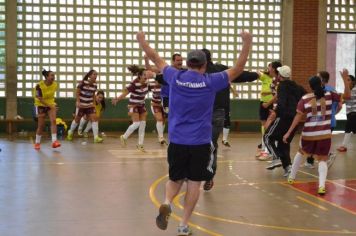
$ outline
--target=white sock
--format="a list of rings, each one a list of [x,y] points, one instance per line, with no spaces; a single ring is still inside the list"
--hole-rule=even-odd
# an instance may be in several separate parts
[[[73,120],[71,124],[70,130],[69,130],[72,134],[76,128],[78,125],[79,124],[74,121],[76,120]]]
[[[99,133],[98,129],[99,131],[98,126],[98,122],[96,121],[94,122],[92,122],[92,126],[94,139],[98,137],[98,131]]]
[[[160,121],[156,123],[156,127],[158,134],[159,138],[163,138],[163,130],[164,128],[163,123],[164,122]]]
[[[84,131],[84,132],[88,133],[92,128],[92,122],[90,121],[88,121],[87,125]]]
[[[139,138],[138,143],[139,145],[143,145],[145,132],[146,122],[147,121],[141,121],[139,127]]]
[[[41,135],[37,135],[36,133],[36,139],[35,143],[40,143],[41,141]]]
[[[228,140],[229,130],[231,129],[227,128],[223,128],[223,140],[226,141]]]
[[[140,122],[133,122],[128,128],[124,134],[125,135],[123,135],[126,140],[139,126],[140,124]]]
[[[349,142],[351,137],[351,133],[345,133],[343,141],[342,146],[347,147],[347,146]]]
[[[324,161],[319,161],[318,167],[319,177],[319,187],[325,187],[325,184],[328,170],[327,163]]]
[[[290,176],[290,178],[294,179],[296,178],[296,174],[303,160],[303,155],[299,152],[298,151],[294,158],[292,166],[291,172],[289,176]]]
[[[82,117],[79,124],[78,131],[82,131],[84,126],[87,121],[87,120],[84,119],[84,117]]]
[[[51,134],[52,142],[55,142],[57,139],[57,134],[55,133],[53,133]]]

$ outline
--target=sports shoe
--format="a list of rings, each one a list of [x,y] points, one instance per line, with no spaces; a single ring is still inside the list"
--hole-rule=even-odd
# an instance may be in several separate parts
[[[73,139],[73,132],[72,131],[68,131],[67,138],[68,141],[72,141]]]
[[[281,161],[279,160],[281,159],[274,159],[266,168],[266,169],[271,170],[272,170],[277,167],[281,167],[282,165]]]
[[[126,147],[127,143],[127,138],[126,140],[122,134],[120,137],[121,145],[124,147]]]
[[[289,181],[287,182],[291,185],[295,183],[295,179],[294,179],[289,176],[287,181]]]
[[[189,226],[178,226],[177,231],[178,229],[178,231],[177,235],[180,236],[184,236],[191,235],[192,233],[192,232]]]
[[[83,136],[83,131],[78,129],[78,136]]]
[[[145,152],[144,146],[142,145],[136,145],[137,149],[138,150],[142,152]]]
[[[284,177],[288,177],[291,171],[291,167],[292,168],[290,164],[289,166],[287,166],[284,170],[283,178]]]
[[[333,164],[336,158],[336,153],[330,152],[328,156],[327,165],[329,169]]]
[[[61,146],[60,142],[57,140],[52,143],[52,148],[57,148]]]
[[[306,168],[313,169],[315,168],[313,164],[306,162],[305,161],[304,165]]]
[[[222,140],[222,144],[227,147],[231,147],[231,146],[227,140]]]
[[[258,149],[262,149],[262,144],[260,144],[256,147],[258,147]]]
[[[162,137],[159,138],[159,143],[162,145],[167,144],[166,140]]]
[[[88,138],[89,136],[88,132],[83,132],[83,136],[84,138]]]
[[[162,204],[159,209],[159,214],[156,218],[156,224],[158,228],[162,230],[166,230],[168,225],[168,221],[171,213],[172,211],[170,205],[166,204]]]
[[[40,150],[40,143],[35,143],[34,148],[36,150]]]
[[[94,143],[102,143],[103,141],[104,140],[100,137],[98,136],[94,138]]]
[[[317,194],[318,193],[320,195],[325,195],[326,194],[326,190],[325,187],[319,187],[318,190]]]
[[[340,146],[340,147],[336,149],[340,152],[347,152],[347,148],[343,146]]]
[[[203,186],[203,188],[206,192],[207,191],[211,190],[214,184],[214,181],[212,180],[208,180],[207,182],[206,180]]]
[[[265,152],[261,152],[261,154],[258,158],[258,160],[263,161],[267,161],[271,159],[271,155],[269,153]]]

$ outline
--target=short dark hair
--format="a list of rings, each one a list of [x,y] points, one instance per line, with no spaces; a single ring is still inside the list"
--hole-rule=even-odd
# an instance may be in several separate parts
[[[175,53],[174,55],[173,53],[171,60],[174,61],[177,56],[180,56],[181,58],[181,54],[177,53]]]
[[[330,76],[330,74],[326,71],[319,71],[320,79],[321,77],[322,82],[326,84],[327,83],[328,83]]]
[[[205,53],[207,62],[211,62],[211,60],[212,62],[211,53],[208,49],[204,48],[201,50]]]
[[[48,71],[44,69],[42,70],[42,74],[45,78],[49,77],[47,76],[53,71],[49,70]]]

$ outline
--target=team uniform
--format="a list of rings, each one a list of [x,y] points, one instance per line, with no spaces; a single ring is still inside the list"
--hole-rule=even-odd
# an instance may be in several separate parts
[[[129,113],[135,113],[142,114],[146,112],[147,111],[145,107],[145,97],[148,92],[148,86],[149,85],[140,83],[138,78],[132,81],[126,88],[130,93],[130,96],[128,105]]]
[[[308,156],[310,155],[323,157],[328,156],[331,145],[331,130],[332,108],[333,102],[340,102],[340,96],[333,92],[325,92],[325,96],[322,98],[317,100],[313,92],[303,96],[297,106],[297,112],[306,115],[306,120],[302,131],[299,151],[295,156],[290,174],[288,180],[289,184],[293,184],[298,170],[302,160],[302,156]],[[318,194],[325,194],[325,184],[327,173],[327,163],[321,159],[318,164],[319,178],[319,185]]]
[[[153,114],[158,113],[162,113],[163,115],[163,110],[161,94],[161,85],[155,82],[150,82],[148,85],[148,91],[151,91],[152,93],[151,106],[151,110]]]
[[[79,89],[79,107],[76,107],[76,111],[75,113],[76,117],[80,117],[80,118],[84,116],[89,117],[93,114],[96,114],[95,105],[95,95],[97,88],[97,84],[95,83],[91,83],[87,80],[84,80],[78,84],[77,89]],[[93,121],[91,124],[93,129],[94,139],[94,143],[100,143],[104,140],[98,135],[99,130],[97,121]],[[74,119],[72,122],[71,126],[69,132],[68,130],[67,140],[71,141],[73,138],[73,133],[76,128],[78,125]]]
[[[260,101],[260,107],[259,112],[260,120],[262,121],[266,121],[269,115],[269,110],[273,107],[271,106],[267,108],[265,108],[261,105],[264,103],[270,102],[273,98],[272,89],[273,86],[274,88],[273,79],[273,78],[268,75],[263,73],[259,78],[262,84]],[[272,84],[272,88],[271,86]]]
[[[54,95],[57,90],[58,86],[56,82],[54,80],[51,85],[47,86],[44,81],[40,81],[36,86],[35,88],[34,105],[34,111],[36,119],[39,115],[47,115],[51,108],[49,107],[53,106],[56,106]],[[60,147],[61,145],[57,140],[57,133],[53,133],[51,134],[52,138],[52,147],[55,148]],[[41,135],[40,135],[36,133],[35,148],[37,150],[41,149],[40,148]],[[42,101],[47,104],[45,105],[41,102],[39,98],[42,98]],[[54,122],[56,121],[52,121],[50,122]]]
[[[88,133],[92,128],[92,124],[91,121],[86,122],[88,118],[84,119],[86,118],[82,117],[79,126],[78,131],[78,135],[81,136],[83,135],[86,139],[89,136]],[[98,119],[100,118],[103,112],[103,107],[101,103],[97,103],[95,99],[94,101],[94,106],[96,115]],[[86,127],[83,133],[83,128],[86,123],[87,123]]]
[[[212,116],[212,110],[216,92],[229,86],[228,77],[226,72],[222,72],[210,74],[201,74],[192,70],[184,71],[180,71],[170,66],[166,66],[163,71],[164,80],[169,84],[170,90],[170,97],[169,134],[170,143],[168,149],[169,176],[170,180],[174,181],[181,180],[186,178],[193,181],[202,181],[211,179],[213,172],[212,166],[213,162],[212,148],[211,144],[212,124],[211,120]]]
[[[130,94],[128,106],[128,114],[136,113],[140,115],[146,113],[145,102],[145,97],[148,92],[148,85],[139,81],[138,77],[128,84],[126,88]],[[145,130],[146,124],[146,120],[140,121],[134,121],[128,128],[124,134],[119,137],[123,146],[126,146],[126,141],[131,134],[138,128],[139,138],[137,147],[139,151],[144,151],[143,143],[144,139]]]
[[[36,85],[35,90],[34,103],[35,109],[35,113],[36,117],[40,114],[47,114],[50,109],[50,107],[44,105],[37,97],[41,97],[46,104],[55,106],[56,105],[54,96],[56,91],[57,91],[58,86],[56,82],[54,82],[49,86],[46,85],[44,81],[41,81]]]
[[[80,89],[79,100],[79,102],[80,108],[76,107],[76,115],[81,117],[85,115],[89,115],[95,113],[94,98],[95,93],[97,89],[97,87],[96,83],[90,84],[88,80],[84,80],[76,87]]]

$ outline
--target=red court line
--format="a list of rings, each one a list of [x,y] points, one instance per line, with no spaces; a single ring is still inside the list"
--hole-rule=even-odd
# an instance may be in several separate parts
[[[298,183],[293,184],[293,187],[298,189],[309,194],[314,195],[324,200],[356,213],[356,200],[355,202],[356,196],[356,180],[335,180],[332,182],[327,182],[326,185],[327,193],[323,196],[319,196],[317,193],[318,186],[318,182],[314,182]],[[333,182],[339,183],[335,185]],[[345,187],[341,185],[347,186]]]

